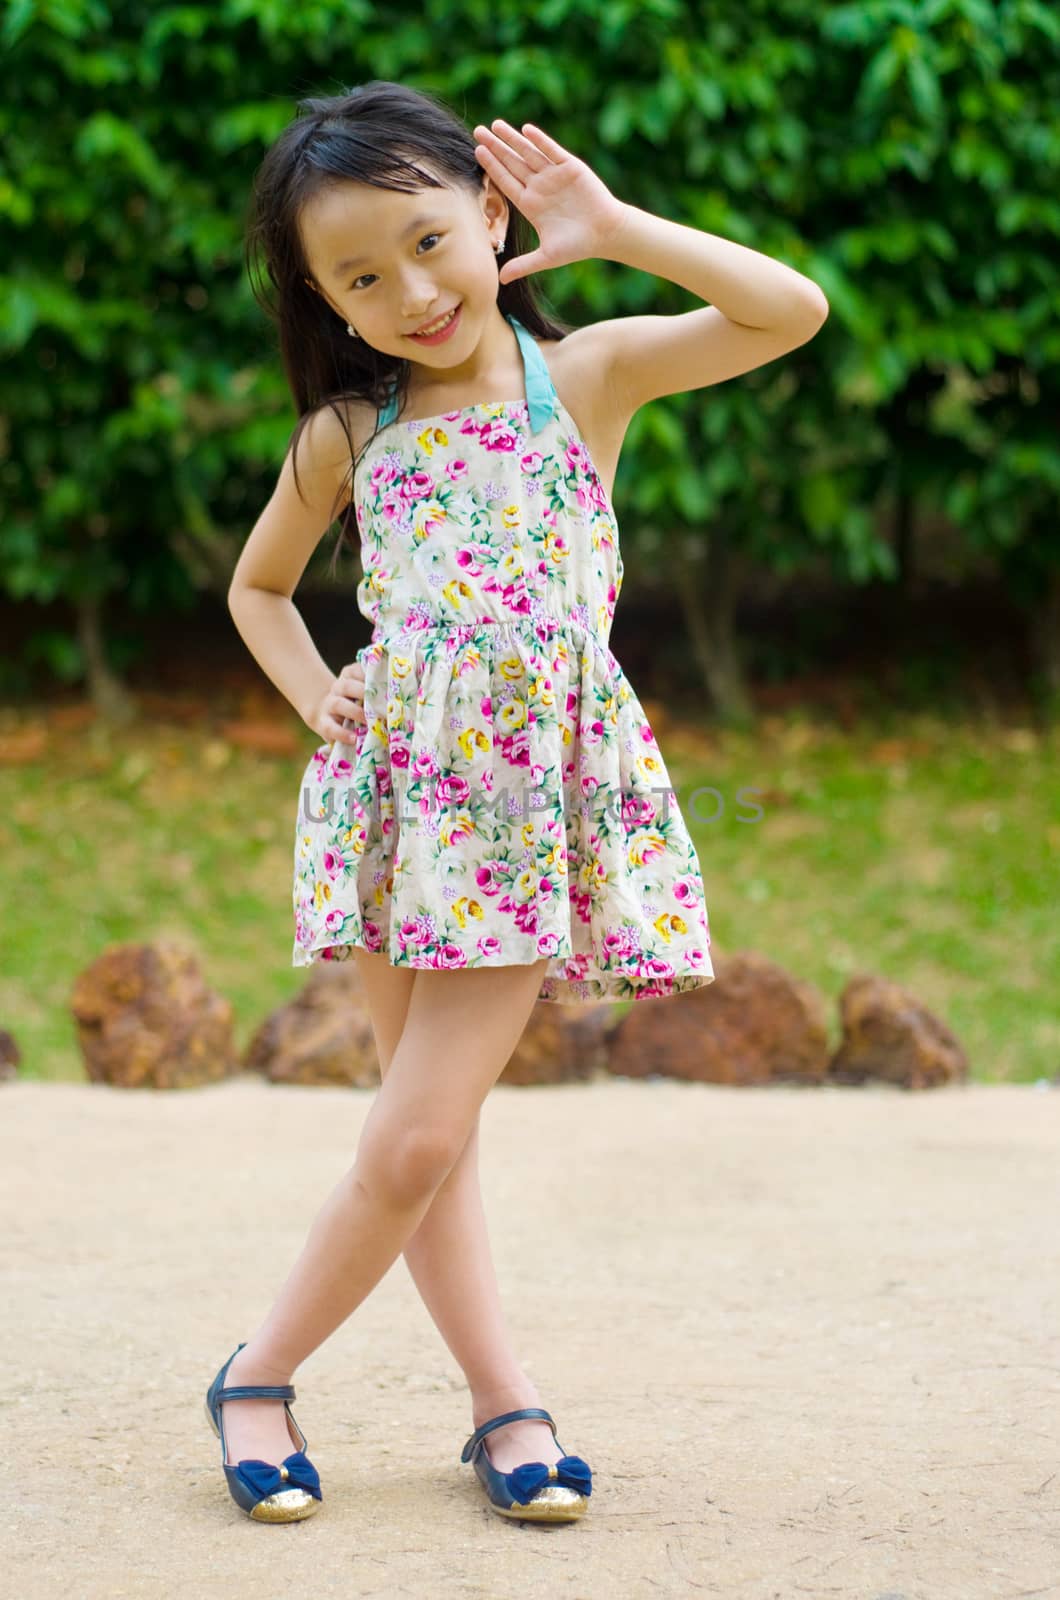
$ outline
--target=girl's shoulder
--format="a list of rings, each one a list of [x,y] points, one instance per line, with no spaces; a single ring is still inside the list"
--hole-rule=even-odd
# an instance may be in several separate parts
[[[630,419],[610,378],[601,338],[594,333],[594,324],[575,329],[560,340],[537,340],[560,402],[577,427],[600,478],[609,496],[612,492],[623,441]]]

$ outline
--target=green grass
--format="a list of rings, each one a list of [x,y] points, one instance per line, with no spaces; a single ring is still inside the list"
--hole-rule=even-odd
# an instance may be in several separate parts
[[[955,1031],[978,1081],[1028,1082],[1060,1071],[1060,918],[1060,733],[911,715],[885,731],[878,721],[850,731],[797,714],[764,717],[753,734],[657,725],[660,746],[701,860],[713,937],[724,953],[755,949],[821,989],[832,1006],[832,1044],[839,1040],[835,1002],[852,973],[875,972],[903,984]],[[209,983],[233,1002],[240,1050],[267,1014],[299,992],[307,973],[292,968],[291,874],[298,781],[313,739],[295,759],[256,756],[211,735],[158,723],[116,734],[99,725],[51,736],[48,758],[0,769],[0,901],[3,905],[0,1022],[19,1042],[22,1077],[77,1081],[85,1077],[68,1002],[75,975],[113,943],[176,935],[197,949]],[[718,790],[700,809],[718,820],[697,822],[690,794],[700,785]],[[763,791],[741,804],[740,789]]]

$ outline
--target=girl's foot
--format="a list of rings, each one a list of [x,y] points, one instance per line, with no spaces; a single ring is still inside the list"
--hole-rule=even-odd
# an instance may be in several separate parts
[[[557,1446],[552,1430],[544,1420],[521,1419],[494,1430],[484,1438],[483,1446],[492,1465],[498,1472],[509,1473],[521,1465],[538,1461],[550,1466],[562,1459],[563,1453]],[[501,1396],[495,1404],[487,1400],[485,1405],[476,1401],[473,1410],[473,1430],[494,1417],[508,1411],[541,1406],[540,1397],[535,1393],[514,1398]]]
[[[284,1402],[278,1399],[259,1399],[245,1398],[222,1403],[220,1407],[227,1450],[226,1465],[234,1465],[243,1460],[262,1460],[277,1466],[289,1455],[301,1448],[301,1441],[290,1426]],[[291,1377],[247,1359],[247,1346],[232,1359],[225,1376],[224,1387],[265,1384],[274,1385],[291,1383]]]

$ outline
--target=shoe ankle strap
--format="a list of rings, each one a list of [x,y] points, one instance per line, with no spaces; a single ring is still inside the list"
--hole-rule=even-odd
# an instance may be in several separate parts
[[[515,1420],[528,1419],[540,1419],[547,1422],[555,1438],[557,1430],[553,1419],[547,1411],[539,1407],[528,1407],[502,1414],[479,1426],[467,1441],[461,1453],[461,1462],[468,1462],[481,1440],[493,1431]]]
[[[256,1385],[236,1386],[221,1389],[215,1396],[215,1403],[220,1404],[229,1400],[245,1398],[273,1398],[291,1401],[297,1399],[294,1385]]]

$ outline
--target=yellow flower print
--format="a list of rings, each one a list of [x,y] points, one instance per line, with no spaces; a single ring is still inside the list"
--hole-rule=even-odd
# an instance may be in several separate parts
[[[413,671],[413,663],[410,659],[396,655],[392,655],[390,665],[393,676],[400,679],[407,677]]]
[[[448,520],[445,507],[436,499],[427,499],[417,502],[413,522],[413,534],[416,541],[422,543],[436,532],[440,526]]]
[[[314,900],[315,908],[318,912],[322,909],[324,902],[331,899],[331,886],[325,880],[317,879],[315,886],[315,891]]]
[[[663,914],[652,924],[666,945],[671,943],[671,933],[683,934],[687,932],[687,925],[681,917],[674,914]]]
[[[461,843],[472,836],[474,832],[474,821],[467,810],[446,815],[439,828],[439,839],[446,848]]]
[[[579,867],[578,882],[579,890],[583,893],[591,893],[593,889],[597,863],[590,861],[583,861]]]
[[[506,731],[514,731],[522,727],[526,721],[526,703],[519,699],[515,699],[501,709],[498,721]]]
[[[521,519],[521,509],[518,504],[513,503],[502,509],[501,514],[501,519],[505,528],[514,528],[519,526]]]
[[[665,839],[657,832],[648,832],[630,843],[628,857],[630,864],[636,867],[641,867],[655,855],[661,853],[665,848]]]
[[[567,876],[567,862],[559,846],[555,845],[547,854],[544,860],[544,866],[552,867],[559,876]]]
[[[459,610],[461,601],[473,598],[473,591],[464,580],[454,579],[443,587],[442,592],[449,604]]]
[[[548,680],[542,675],[532,681],[530,688],[531,698],[536,699],[544,707],[552,707],[555,702],[555,696],[553,691],[546,687]]]
[[[480,920],[484,917],[483,909],[480,903],[473,899],[469,901],[467,897],[463,897],[453,904],[453,912],[461,929],[466,929],[468,916]]]
[[[650,754],[641,754],[636,758],[635,767],[639,775],[648,780],[656,778],[665,778],[665,773],[662,763],[657,757]]]
[[[512,656],[498,662],[498,668],[503,677],[510,682],[520,679],[524,673],[523,663],[518,656]]]
[[[557,565],[567,561],[570,555],[570,548],[567,540],[551,528],[546,534],[544,542],[544,554],[549,561]]]
[[[614,549],[614,530],[610,518],[601,513],[594,517],[591,528],[591,537],[593,550]]]
[[[491,749],[491,743],[482,730],[475,728],[468,728],[458,735],[457,741],[466,760],[471,762],[475,750],[487,752]]]
[[[573,734],[570,725],[565,722],[561,726],[561,739],[563,744],[568,745],[572,742]]]
[[[436,426],[424,429],[417,438],[417,443],[423,450],[425,454],[429,456],[433,454],[434,446],[437,445],[443,448],[448,444],[448,436],[444,429]]]
[[[535,833],[534,823],[528,821],[522,825],[521,834],[521,838],[523,845],[528,847],[533,844]]]
[[[520,546],[516,543],[503,559],[500,565],[507,575],[511,577],[521,576],[524,570],[523,557],[523,552]]]
[[[538,875],[535,871],[529,870],[520,874],[514,885],[516,895],[524,901],[528,901],[536,895],[538,883]]]

